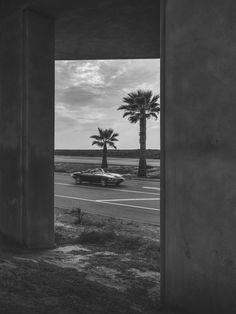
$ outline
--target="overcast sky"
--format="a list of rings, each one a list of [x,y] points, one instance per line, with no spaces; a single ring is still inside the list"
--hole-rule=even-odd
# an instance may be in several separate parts
[[[126,118],[122,118],[122,111],[116,110],[123,103],[122,100],[128,93],[140,89],[148,89],[152,90],[154,94],[159,94],[160,86],[160,64],[159,59],[147,59],[145,60],[107,60],[85,61],[56,61],[55,68],[56,85],[55,88],[56,110],[55,115],[55,147],[58,149],[86,149],[97,148],[92,146],[90,136],[98,133],[97,128],[113,128],[115,132],[119,132],[119,141],[117,144],[117,149],[132,149],[139,148],[139,124],[130,124]],[[147,121],[147,148],[160,148],[159,140],[160,126],[159,119]]]

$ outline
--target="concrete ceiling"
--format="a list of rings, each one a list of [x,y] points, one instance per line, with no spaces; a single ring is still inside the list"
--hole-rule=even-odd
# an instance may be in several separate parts
[[[119,59],[128,58],[160,58],[160,5],[159,0],[72,0],[7,0],[0,1],[1,14],[8,13],[13,10],[27,8],[40,12],[55,19],[55,59]]]

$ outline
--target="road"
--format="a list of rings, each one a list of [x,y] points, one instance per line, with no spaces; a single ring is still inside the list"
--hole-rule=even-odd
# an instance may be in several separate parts
[[[78,163],[87,163],[96,164],[101,163],[101,157],[94,157],[68,156],[63,156],[55,155],[55,162],[59,162]],[[138,159],[134,158],[120,158],[108,157],[108,163],[112,165],[138,165],[139,161]],[[151,166],[160,166],[160,160],[158,159],[147,159],[147,164]]]
[[[93,213],[141,222],[148,223],[156,225],[160,225],[160,217],[159,213],[160,203],[160,184],[158,181],[148,180],[126,180],[122,185],[118,186],[101,187],[100,185],[90,184],[75,185],[73,180],[69,174],[65,174],[55,173],[55,206],[58,207],[68,208],[79,207],[85,212]]]

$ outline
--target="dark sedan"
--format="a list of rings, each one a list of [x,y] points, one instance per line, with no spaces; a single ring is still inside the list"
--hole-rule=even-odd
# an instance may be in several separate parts
[[[115,173],[112,173],[106,172],[101,168],[97,168],[95,169],[89,169],[85,171],[77,172],[72,173],[71,175],[74,179],[76,184],[81,184],[84,182],[95,183],[99,183],[103,186],[107,186],[109,184],[113,184],[118,185],[126,180],[120,175]]]

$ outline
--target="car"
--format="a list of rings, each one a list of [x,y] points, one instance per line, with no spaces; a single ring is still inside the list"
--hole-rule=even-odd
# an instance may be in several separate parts
[[[115,173],[105,172],[104,169],[100,168],[96,168],[94,169],[89,169],[85,171],[77,172],[75,172],[71,174],[72,178],[74,179],[76,184],[81,184],[84,182],[95,183],[99,183],[104,187],[110,184],[114,184],[118,186],[120,184],[126,180],[120,175]]]

